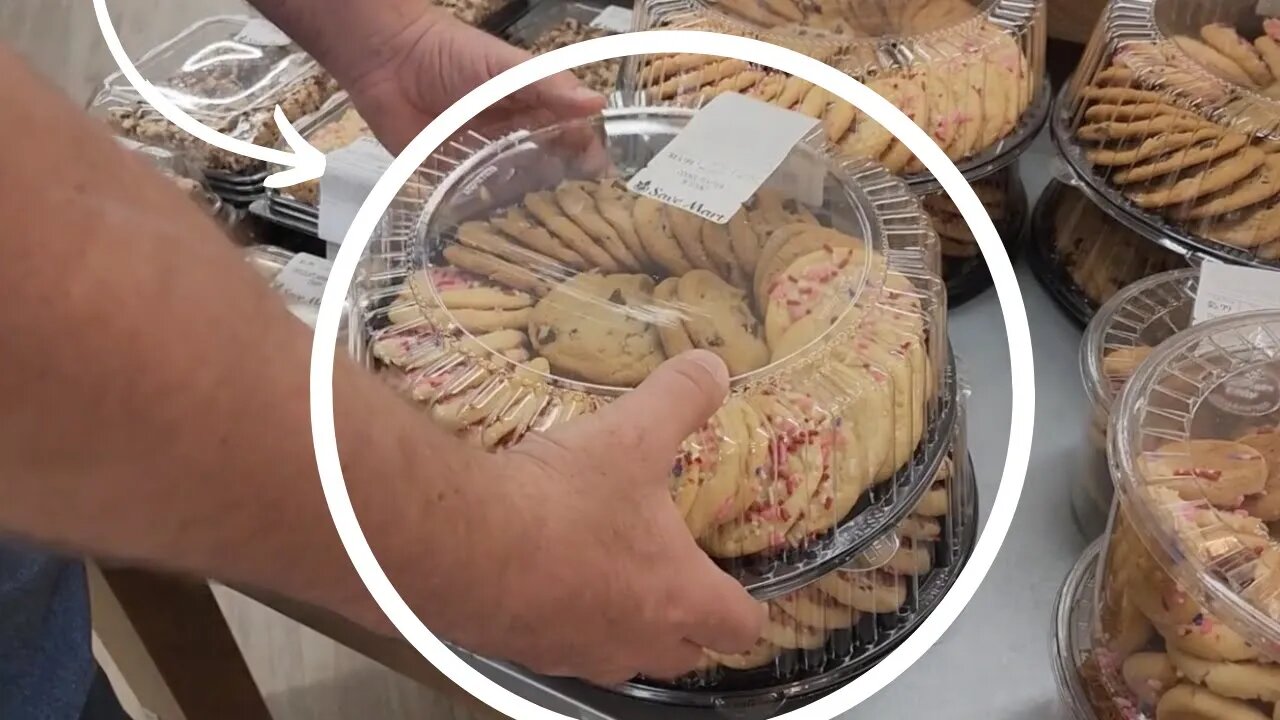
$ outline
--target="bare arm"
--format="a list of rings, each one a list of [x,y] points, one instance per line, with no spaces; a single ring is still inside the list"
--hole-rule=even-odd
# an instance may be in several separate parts
[[[0,93],[0,137],[11,138],[0,171],[0,213],[6,228],[0,235],[0,281],[6,303],[0,318],[0,358],[0,527],[15,533],[119,558],[159,561],[173,568],[270,588],[331,606],[363,596],[332,530],[316,478],[308,421],[309,331],[288,314],[217,228],[165,181],[113,146],[109,139],[6,55],[0,61],[8,80]],[[340,357],[334,375],[348,477],[373,525],[404,525],[394,498],[417,495],[406,480],[424,475],[426,456],[446,467],[469,463],[469,452],[427,425],[388,391]],[[442,483],[462,473],[432,472]]]
[[[119,149],[96,127],[0,48],[0,136],[8,143],[0,172],[0,339],[0,531],[79,552],[134,561],[269,589],[336,610],[371,626],[385,627],[338,544],[315,472],[308,414],[309,330],[292,318],[209,220],[167,182]],[[680,440],[715,411],[728,385],[723,363],[706,354],[673,361],[638,390],[588,422],[564,427],[501,455],[483,454],[442,433],[373,378],[339,356],[334,377],[336,420],[345,475],[357,513],[383,566],[421,619],[445,637],[477,651],[553,672],[617,681],[633,673],[676,674],[695,665],[700,645],[735,652],[751,646],[761,622],[756,606],[698,550],[666,494],[666,472]]]

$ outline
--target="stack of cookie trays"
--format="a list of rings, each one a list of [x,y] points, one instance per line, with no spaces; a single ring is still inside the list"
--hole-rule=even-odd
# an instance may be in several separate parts
[[[1191,326],[1199,278],[1198,269],[1181,269],[1150,276],[1125,288],[1100,309],[1086,329],[1081,346],[1080,362],[1083,384],[1091,406],[1089,433],[1097,462],[1072,489],[1072,508],[1078,526],[1088,538],[1098,537],[1104,530],[1114,494],[1111,476],[1106,460],[1107,434],[1112,407],[1137,367],[1163,342]]]
[[[1069,582],[1059,609],[1059,666],[1068,700],[1086,702],[1100,718],[1236,718],[1240,720],[1272,720],[1280,716],[1280,543],[1276,522],[1280,519],[1280,312],[1262,312],[1224,317],[1187,329],[1159,346],[1130,379],[1113,412],[1108,451],[1119,496],[1097,561],[1086,557]],[[1082,634],[1077,602],[1088,603],[1087,565],[1097,562],[1089,632]]]
[[[800,51],[849,73],[895,104],[933,137],[974,185],[1010,249],[1021,238],[1027,201],[1014,164],[1047,117],[1049,97],[1044,81],[1045,13],[1042,1],[994,0],[977,7],[963,0],[942,0],[794,2],[790,0],[647,0],[637,5],[636,29],[669,28],[709,30],[757,38]],[[700,104],[722,92],[740,92],[820,118],[830,148],[843,157],[874,159],[905,179],[923,197],[941,241],[947,281],[955,300],[985,286],[986,274],[974,238],[932,176],[893,135],[847,103],[802,80],[736,60],[686,55],[629,59],[619,88],[640,103]]]
[[[944,463],[960,403],[948,349],[937,241],[915,196],[881,167],[831,158],[805,142],[791,150],[827,172],[820,205],[805,205],[778,188],[764,186],[725,224],[717,224],[628,191],[625,180],[649,162],[693,116],[693,110],[670,108],[618,108],[596,118],[489,141],[476,136],[429,160],[403,189],[375,235],[352,293],[354,351],[389,383],[422,404],[425,415],[463,437],[497,451],[524,436],[591,413],[644,379],[662,360],[694,347],[722,356],[734,377],[726,405],[672,458],[671,494],[702,548],[763,601],[797,590],[838,569],[894,531],[926,495]]]
[[[1280,267],[1280,87],[1280,19],[1259,15],[1259,5],[1251,0],[1113,0],[1107,7],[1074,79],[1065,87],[1052,113],[1054,137],[1079,188],[1121,222],[1151,241],[1192,257],[1210,257],[1233,263]]]
[[[262,21],[245,16],[222,16],[203,19],[147,53],[135,63],[140,73],[188,115],[229,136],[264,146],[273,146],[281,138],[272,114],[278,105],[292,121],[318,111],[337,90],[336,83],[297,46]],[[172,124],[153,109],[119,71],[106,79],[89,105],[90,112],[103,118],[117,134],[130,140],[171,151],[203,171],[212,190],[229,203],[245,205],[262,194],[267,167],[259,161],[209,146]]]
[[[871,668],[915,630],[952,586],[973,550],[978,522],[975,478],[968,458],[964,418],[959,418],[947,458],[925,495],[904,521],[852,561],[804,587],[765,603],[769,618],[759,642],[751,651],[738,655],[708,654],[698,671],[673,683],[637,679],[616,689],[635,698],[675,705],[713,707],[770,707],[778,715],[797,703],[831,690]]]
[[[1054,181],[1042,194],[1032,215],[1027,253],[1030,266],[1037,278],[1063,310],[1079,324],[1086,325],[1104,305],[1125,287],[1145,277],[1188,266],[1188,257],[1151,242],[1117,220],[1072,184]]]

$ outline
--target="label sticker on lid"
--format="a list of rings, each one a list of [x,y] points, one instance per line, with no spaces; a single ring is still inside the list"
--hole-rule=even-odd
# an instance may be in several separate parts
[[[629,8],[613,5],[604,9],[591,20],[589,26],[615,33],[626,33],[632,29],[633,11]]]
[[[326,157],[326,170],[320,181],[318,234],[321,239],[332,244],[340,244],[345,237],[360,208],[381,177],[391,165],[393,157],[373,138],[360,138],[347,147],[330,153]]]
[[[301,253],[294,256],[278,274],[272,284],[274,288],[290,301],[319,307],[325,286],[332,268],[332,263],[325,259],[305,253]]]
[[[1202,265],[1192,320],[1194,325],[1222,316],[1259,310],[1280,309],[1280,272],[1256,268],[1232,266],[1221,263],[1207,261]]]
[[[688,123],[627,185],[630,191],[688,211],[716,224],[725,224],[738,210],[778,169],[800,141],[817,126],[819,120],[734,93],[727,93],[718,96],[693,116]]]
[[[241,31],[235,37],[235,41],[259,47],[284,47],[292,44],[291,38],[269,21],[261,18],[254,18],[249,20]]]

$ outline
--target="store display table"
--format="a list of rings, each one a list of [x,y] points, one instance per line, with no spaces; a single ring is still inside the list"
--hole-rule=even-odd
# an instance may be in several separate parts
[[[1037,422],[1029,474],[1010,536],[976,598],[939,643],[915,667],[848,716],[945,717],[949,720],[1040,720],[1062,716],[1050,664],[1050,627],[1054,595],[1087,542],[1073,524],[1069,499],[1070,487],[1089,466],[1087,430],[1088,410],[1077,367],[1080,333],[1021,265],[1018,273],[1030,321],[1036,362]],[[951,312],[950,333],[962,377],[969,389],[969,446],[976,470],[983,519],[987,517],[997,491],[1007,446],[1010,406],[1009,356],[999,304],[992,291]],[[472,658],[480,670],[520,695],[573,717],[633,720],[658,716],[679,720],[727,716],[752,720],[771,716],[772,708],[684,711],[641,703],[573,682],[543,679]],[[261,602],[398,672],[452,696],[484,717],[498,716],[454,686],[404,642],[374,636],[324,613],[269,597],[255,596]],[[1033,198],[1046,185],[1051,164],[1050,146],[1042,137],[1021,165]],[[222,619],[204,611],[193,623],[216,626]]]

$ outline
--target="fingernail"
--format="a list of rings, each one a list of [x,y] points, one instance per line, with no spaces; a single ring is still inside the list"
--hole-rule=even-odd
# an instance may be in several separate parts
[[[701,349],[688,351],[685,355],[689,360],[702,366],[721,387],[727,387],[730,379],[728,368],[723,360],[715,354],[709,351]]]

